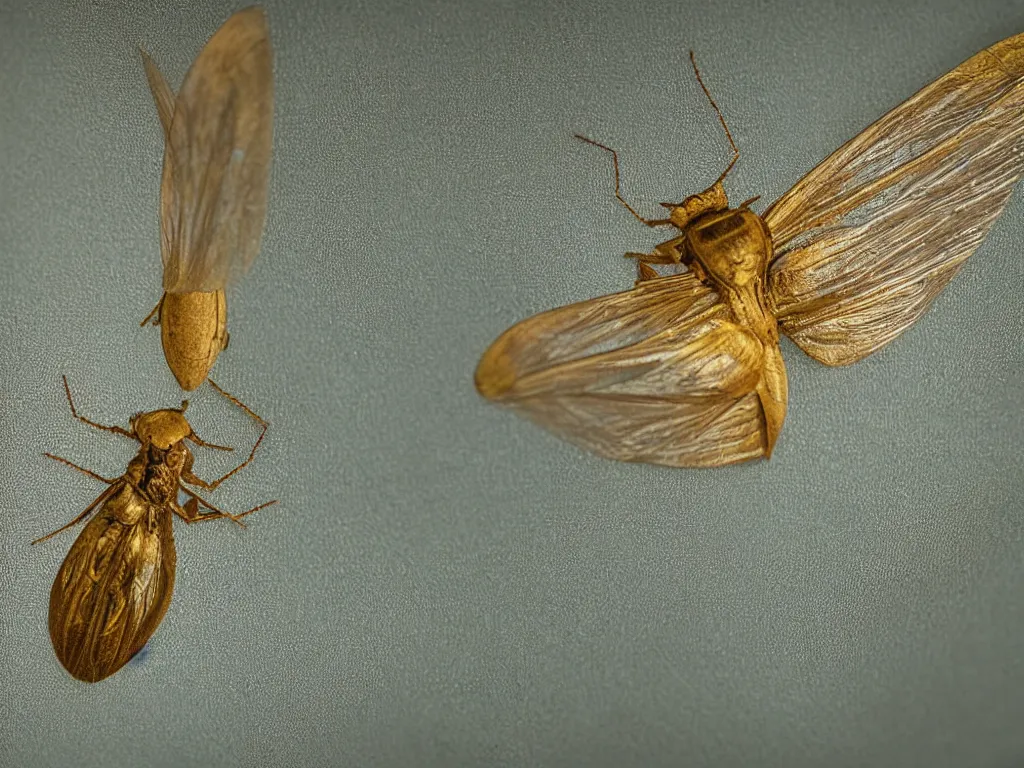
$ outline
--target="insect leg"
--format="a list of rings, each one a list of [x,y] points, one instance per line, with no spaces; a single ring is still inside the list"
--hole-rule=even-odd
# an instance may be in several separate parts
[[[215,511],[203,514],[199,513],[199,497],[179,484],[179,488],[192,496],[183,507],[176,502],[171,502],[171,510],[188,524],[225,518],[238,523],[241,527],[245,527],[235,516],[222,511],[203,501],[203,505]]]
[[[265,424],[262,431],[253,447],[247,459],[223,476],[211,482],[205,481],[198,477],[189,470],[182,472],[181,477],[190,484],[199,486],[208,490],[213,490],[226,480],[245,467],[253,460],[255,452],[261,443],[267,430],[267,426]]]
[[[635,282],[636,284],[661,277],[661,275],[653,268],[643,261],[638,261],[637,265],[638,269],[638,278]]]
[[[684,238],[680,237],[673,240],[662,243],[655,247],[653,253],[626,252],[625,258],[634,258],[641,262],[649,264],[682,264],[682,259],[681,255],[676,245]]]
[[[109,479],[82,467],[68,460],[50,453],[44,451],[43,455],[47,457],[71,467],[95,479],[110,485],[117,482],[117,478],[113,479]]]
[[[191,497],[183,508],[176,504],[174,510],[186,523],[191,523],[224,518],[229,519],[244,528],[245,524],[241,522],[241,518],[277,503],[277,500],[266,502],[237,515],[227,513],[213,505],[189,489],[179,484],[181,490]],[[199,503],[212,512],[200,514],[198,510]]]
[[[201,439],[194,433],[188,438],[196,444],[200,446],[223,451],[233,451],[234,447],[223,446],[207,442]]]
[[[734,154],[726,168],[718,178],[715,183],[717,184],[722,182],[730,171],[738,159],[740,154],[739,150],[735,143],[724,118],[720,110],[703,81],[695,60],[694,52],[691,49],[690,54],[691,63],[698,82],[717,115],[732,149]]]
[[[86,517],[98,506],[104,502],[120,489],[121,484],[116,482],[105,490],[79,515],[74,519],[65,525],[50,533],[31,542],[32,545],[42,542],[75,525]]]
[[[153,321],[153,325],[159,325],[160,319],[159,314],[164,298],[163,294],[151,311],[140,324],[140,327],[144,327],[152,318]]]
[[[77,414],[70,391],[66,376],[62,376],[62,378],[66,394],[73,417],[82,422],[97,429],[111,432],[122,435],[135,441],[135,436],[130,432],[118,426],[108,426],[99,424]]]
[[[224,390],[211,379],[208,376],[207,380],[210,385],[218,392],[231,402],[243,410],[252,418],[262,426],[266,427],[269,424],[237,398]]]
[[[620,203],[637,219],[644,224],[650,227],[662,226],[671,224],[670,219],[647,219],[640,215],[620,194],[620,176],[617,152],[613,149],[596,141],[578,134],[574,134],[575,138],[602,149],[612,154],[615,179],[615,196]]]

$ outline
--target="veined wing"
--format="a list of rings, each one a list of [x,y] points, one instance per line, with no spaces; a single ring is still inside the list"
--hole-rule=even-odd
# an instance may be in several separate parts
[[[1024,169],[1024,37],[1023,33],[985,49],[895,108],[821,163],[767,210],[763,217],[772,233],[776,257],[769,270],[769,300],[782,330],[815,359],[832,366],[856,362],[891,341],[915,322],[985,237]]]
[[[561,437],[607,458],[677,466],[717,466],[764,456],[768,449],[763,411],[756,389],[764,367],[765,351],[760,341],[738,323],[716,294],[690,273],[644,281],[632,290],[544,312],[515,325],[499,337],[482,357],[476,372],[476,386],[483,396],[512,408]]]
[[[61,567],[50,592],[49,629],[55,651],[62,664],[76,678],[90,682],[101,680],[116,672],[143,647],[159,624],[171,601],[176,556],[171,525],[171,511],[154,507],[126,483],[103,506],[78,537]]]
[[[140,48],[140,53],[142,58],[147,79],[153,97],[164,134],[165,142],[169,141],[174,109],[174,94],[156,64],[146,52]]]
[[[207,43],[193,64],[177,96],[165,150],[161,197],[162,238],[161,249],[164,266],[164,289],[169,292],[213,291],[224,287],[229,280],[245,273],[259,250],[265,216],[271,150],[273,101],[272,56],[267,25],[262,9],[254,6],[232,15]],[[160,111],[162,98],[154,84],[150,66],[146,69]]]

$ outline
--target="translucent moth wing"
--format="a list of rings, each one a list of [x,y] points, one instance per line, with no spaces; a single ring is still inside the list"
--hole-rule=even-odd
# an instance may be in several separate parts
[[[120,481],[107,490],[101,508],[75,541],[61,567],[50,592],[49,630],[55,652],[62,664],[76,679],[95,682],[114,674],[144,646],[160,623],[171,601],[176,559],[170,509],[149,502],[127,482]]]
[[[988,233],[1024,169],[1024,33],[983,50],[900,105],[827,158],[770,207],[763,216],[773,236],[776,257],[769,270],[768,302],[781,329],[807,353],[824,364],[845,365],[859,360],[892,341],[919,318]]]
[[[150,56],[144,50],[140,49],[140,53],[142,58],[147,79],[157,110],[159,119],[164,133],[165,143],[169,141],[174,111],[174,94],[157,66]]]
[[[736,322],[726,304],[690,272],[644,281],[632,290],[547,311],[514,325],[495,341],[482,358],[476,372],[477,389],[486,397],[517,411],[561,437],[607,458],[677,466],[717,466],[759,457],[768,454],[775,436],[769,434],[759,393],[767,358],[779,359],[776,348],[767,348],[754,334]]]
[[[195,60],[176,96],[168,130],[166,102],[171,92],[155,66],[144,57],[148,77],[166,135],[164,166],[161,188],[161,251],[164,268],[163,286],[167,293],[208,292],[219,290],[248,269],[259,250],[265,218],[272,134],[273,90],[271,49],[266,18],[261,8],[254,6],[232,15],[211,38]]]
[[[618,161],[615,153],[616,197],[639,219],[650,226],[673,225],[681,234],[638,256],[642,283],[634,290],[544,313],[512,327],[485,353],[477,371],[477,388],[483,396],[514,408],[561,436],[609,458],[683,466],[713,466],[770,455],[786,412],[787,383],[776,340],[782,330],[815,359],[834,366],[855,362],[888,343],[916,321],[984,238],[1024,170],[1024,34],[981,52],[895,109],[820,164],[760,218],[746,206],[730,208],[721,183],[739,154],[717,106],[704,88],[734,149],[733,161],[711,188],[671,206],[668,219],[644,220],[618,193]],[[689,268],[692,272],[658,279],[652,264]]]

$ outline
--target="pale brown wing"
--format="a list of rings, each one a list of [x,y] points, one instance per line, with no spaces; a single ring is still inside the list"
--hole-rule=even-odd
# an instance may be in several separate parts
[[[60,569],[51,590],[49,614],[49,630],[56,655],[70,674],[83,681],[96,682],[113,674],[132,658],[146,643],[159,624],[171,601],[176,557],[169,510],[154,508],[125,483],[102,507],[76,540]]]
[[[174,95],[158,67],[145,50],[140,48],[140,53],[142,58],[147,79],[153,97],[164,134],[165,142],[169,140],[173,117],[174,107]]]
[[[544,312],[515,325],[499,337],[482,357],[476,372],[476,386],[483,396],[513,409],[561,437],[607,458],[677,466],[718,466],[760,457],[766,454],[765,421],[756,389],[766,357],[762,344],[737,322],[716,294],[689,273],[679,275],[644,281],[632,290]]]
[[[169,292],[214,291],[246,272],[259,250],[265,216],[271,150],[273,101],[272,56],[267,25],[262,9],[255,6],[232,15],[207,43],[193,64],[176,98],[165,154],[161,194],[163,286]]]
[[[982,51],[896,108],[821,163],[767,210],[764,217],[772,234],[776,256],[769,273],[769,299],[782,330],[812,357],[831,366],[856,362],[891,341],[915,322],[983,239],[1002,210],[1024,167],[1024,37],[1023,33]]]

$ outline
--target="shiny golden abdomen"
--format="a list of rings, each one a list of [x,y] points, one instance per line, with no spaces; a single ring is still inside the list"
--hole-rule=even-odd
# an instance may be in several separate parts
[[[208,292],[166,293],[163,299],[160,312],[161,340],[167,363],[182,388],[187,391],[193,390],[205,380],[218,355],[227,346],[226,317],[226,298],[223,290]]]

